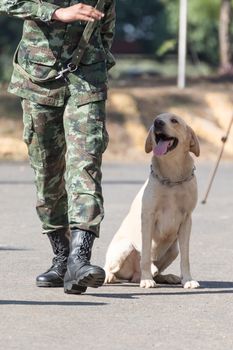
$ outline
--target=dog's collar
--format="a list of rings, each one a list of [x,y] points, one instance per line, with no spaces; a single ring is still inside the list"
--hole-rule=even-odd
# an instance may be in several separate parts
[[[183,179],[174,182],[167,178],[163,178],[161,177],[156,173],[154,171],[151,164],[151,174],[154,178],[158,180],[160,184],[170,187],[183,184],[185,182],[191,181],[194,176],[194,175],[196,168],[195,166],[193,167],[190,175]]]

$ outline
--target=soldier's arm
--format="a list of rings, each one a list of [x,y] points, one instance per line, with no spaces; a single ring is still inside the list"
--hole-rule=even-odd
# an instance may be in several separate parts
[[[107,65],[109,70],[115,63],[114,57],[113,56],[110,51],[111,49],[112,44],[115,32],[115,23],[116,19],[115,4],[115,0],[110,0],[108,6],[106,10],[101,29],[102,42],[107,56]]]
[[[80,3],[66,8],[62,8],[53,4],[39,0],[2,0],[0,7],[0,14],[5,14],[10,16],[17,17],[23,19],[30,19],[39,20],[44,22],[48,22],[52,20],[60,21],[65,23],[69,23],[80,20],[87,21],[101,20],[104,14],[100,12],[91,6]]]
[[[39,20],[44,22],[48,22],[51,21],[53,14],[59,7],[53,4],[47,3],[40,0],[2,0],[0,6],[0,14],[3,14],[23,19],[32,19]]]

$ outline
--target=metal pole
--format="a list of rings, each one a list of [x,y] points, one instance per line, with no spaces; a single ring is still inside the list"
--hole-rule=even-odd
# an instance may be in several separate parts
[[[223,136],[221,140],[222,142],[222,146],[220,150],[216,165],[214,169],[212,174],[211,175],[209,184],[204,198],[201,203],[204,204],[206,204],[208,196],[214,180],[218,167],[224,151],[225,143],[227,142],[229,134],[230,134],[231,128],[233,124],[233,115],[232,115],[227,131],[225,136]]]
[[[180,4],[179,25],[179,39],[178,60],[178,87],[181,89],[185,88],[186,69],[186,56],[187,36],[187,0],[180,0]]]

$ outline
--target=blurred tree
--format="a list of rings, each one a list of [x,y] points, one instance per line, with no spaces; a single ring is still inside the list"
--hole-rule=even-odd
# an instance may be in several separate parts
[[[218,65],[218,38],[219,6],[220,0],[188,0],[188,36],[187,38],[188,52],[195,62],[201,59],[214,65]],[[165,9],[168,19],[170,33],[170,37],[177,40],[179,8],[179,0],[172,1],[170,0],[160,0],[166,5]]]
[[[215,66],[220,66],[221,73],[227,73],[232,72],[232,36],[233,32],[232,11],[233,0],[188,0],[188,52],[195,62],[201,59]],[[168,20],[171,38],[175,40],[178,29],[178,16],[173,15],[178,13],[179,0],[174,1],[168,0],[160,0],[166,5],[165,10],[169,19]]]
[[[231,39],[230,27],[232,20],[232,5],[231,0],[221,0],[220,12],[219,27],[219,34],[220,56],[220,73],[223,74],[233,74],[232,54]]]
[[[175,55],[177,51],[178,15],[179,17],[179,0],[150,0],[143,6],[141,0],[117,0],[117,28],[115,46],[115,52],[151,53],[158,57],[163,57],[170,53]],[[195,62],[203,60],[215,66],[219,65],[219,16],[221,0],[188,0],[188,52]],[[228,2],[233,2],[233,0],[228,0]],[[233,30],[232,22],[231,26]]]
[[[144,3],[140,0],[117,0],[117,23],[116,38],[114,48],[115,52],[124,51],[152,54],[156,51],[169,36],[167,29],[167,24],[164,4],[159,0],[151,0]]]
[[[0,16],[0,34],[1,32],[0,39],[0,81],[8,81],[12,70],[12,57],[18,43],[20,39],[22,31],[22,21],[3,16]]]
[[[0,51],[2,54],[3,50],[7,50],[11,52],[14,51],[15,48],[20,39],[21,35],[22,21],[15,19],[3,16],[1,16],[0,19],[0,30],[1,34],[0,39]]]

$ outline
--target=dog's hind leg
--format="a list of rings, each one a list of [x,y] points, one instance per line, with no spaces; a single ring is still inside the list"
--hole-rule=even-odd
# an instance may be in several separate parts
[[[106,261],[104,269],[106,274],[105,283],[112,283],[117,282],[117,278],[123,279],[127,279],[126,280],[131,278],[133,274],[133,268],[132,271],[128,271],[128,266],[127,259],[135,249],[131,242],[125,239],[122,239],[118,241],[118,242],[111,245],[110,246],[106,256]]]
[[[159,272],[154,278],[155,282],[161,284],[180,284],[182,279],[178,276],[173,274],[162,275],[161,272],[163,272],[177,257],[179,253],[178,244],[177,240],[176,240],[167,251],[163,257],[158,261],[155,262],[155,264],[158,268]]]
[[[158,275],[154,277],[155,282],[159,284],[181,284],[181,278],[178,276],[173,274],[161,275],[163,274],[158,274]]]
[[[118,281],[118,280],[115,275],[106,269],[105,270],[105,276],[106,274],[105,278],[105,282],[103,283],[108,284],[117,283]]]
[[[128,259],[128,260],[131,259],[131,265],[133,268],[133,274],[130,281],[133,283],[140,283],[141,276],[140,261],[140,253],[135,250],[133,251],[132,251]]]

